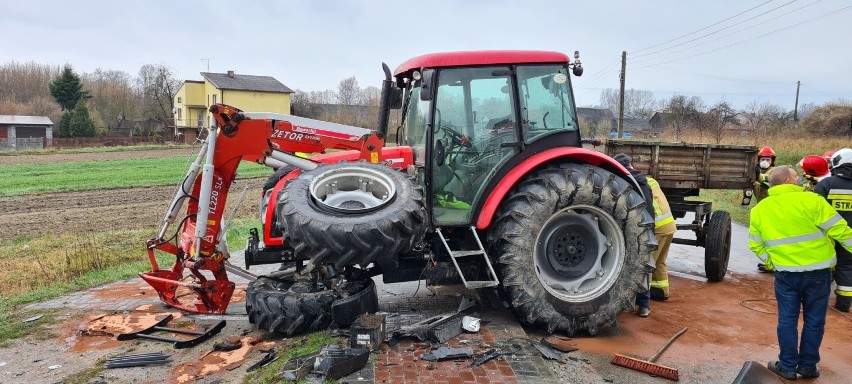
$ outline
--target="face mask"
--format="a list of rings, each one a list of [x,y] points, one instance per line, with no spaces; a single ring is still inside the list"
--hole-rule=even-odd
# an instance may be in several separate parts
[[[761,160],[759,164],[762,169],[768,169],[770,166],[770,161],[766,160],[763,160],[762,162]]]

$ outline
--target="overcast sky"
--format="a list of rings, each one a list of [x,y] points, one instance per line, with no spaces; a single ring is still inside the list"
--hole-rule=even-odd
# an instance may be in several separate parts
[[[201,80],[201,71],[210,71],[272,76],[291,88],[309,91],[336,89],[340,80],[355,75],[361,87],[378,86],[382,78],[381,61],[393,68],[410,57],[433,52],[466,50],[521,49],[552,50],[570,54],[579,49],[585,73],[574,81],[578,106],[597,105],[601,88],[618,88],[621,51],[628,51],[627,87],[652,91],[657,99],[668,99],[674,94],[701,96],[708,105],[724,99],[740,108],[754,100],[767,101],[793,110],[797,81],[801,81],[800,104],[852,99],[852,51],[848,42],[852,32],[852,0],[636,1],[497,0],[421,1],[340,0],[330,1],[168,1],[154,0],[90,1],[40,1],[0,0],[0,62],[70,63],[77,72],[92,72],[98,68],[124,71],[135,76],[144,63],[165,63],[182,79]]]

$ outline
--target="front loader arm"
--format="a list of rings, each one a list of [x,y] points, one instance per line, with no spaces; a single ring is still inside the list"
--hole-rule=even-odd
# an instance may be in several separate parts
[[[162,301],[174,307],[191,312],[224,314],[235,286],[228,278],[225,268],[227,251],[219,248],[222,219],[229,189],[241,161],[251,161],[277,169],[287,164],[306,170],[316,168],[315,162],[296,156],[296,152],[321,153],[329,149],[358,150],[363,161],[380,162],[384,140],[375,133],[366,129],[280,114],[245,114],[237,108],[217,103],[209,108],[217,123],[217,128],[210,131],[187,175],[179,186],[165,216],[158,237],[145,242],[153,270],[139,275],[157,290]],[[159,269],[155,255],[156,250],[175,255],[175,262],[170,270]],[[191,289],[198,297],[191,307],[178,300],[178,287]],[[183,204],[188,198],[187,210],[174,237],[166,238],[170,226],[174,223]],[[202,274],[203,270],[210,271],[215,279],[210,280]],[[183,276],[186,269],[191,275]]]

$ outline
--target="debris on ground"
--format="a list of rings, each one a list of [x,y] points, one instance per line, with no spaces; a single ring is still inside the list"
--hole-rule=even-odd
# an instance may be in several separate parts
[[[170,357],[160,352],[153,353],[148,353],[129,355],[119,356],[108,359],[106,365],[107,369],[121,368],[154,365],[158,365],[170,363],[172,361]]]
[[[260,368],[276,360],[278,356],[277,355],[276,350],[272,349],[267,351],[263,358],[256,363],[247,368],[246,372],[251,372]]]
[[[559,360],[561,356],[559,352],[548,346],[541,343],[531,342],[532,346],[538,350],[544,357],[550,360]]]
[[[62,367],[62,365],[53,365],[48,367],[49,370],[53,370],[58,369]]]
[[[198,360],[185,362],[174,369],[167,381],[173,383],[189,383],[196,382],[199,378],[215,374],[219,372],[233,370],[241,366],[250,352],[253,350],[268,350],[274,348],[275,343],[270,341],[260,342],[257,338],[250,336],[241,338],[242,347],[231,351],[217,351],[211,350],[203,354]]]
[[[209,324],[202,326],[206,331],[197,331],[168,327],[164,326],[169,323],[173,317],[169,315],[147,328],[133,332],[118,334],[115,339],[122,341],[130,340],[140,338],[150,340],[168,342],[173,343],[175,349],[189,348],[197,345],[207,340],[218,333],[224,328],[226,324],[225,320],[221,320],[214,324]],[[191,335],[196,337],[186,339],[153,335],[157,332],[166,332],[178,334]]]
[[[572,339],[554,335],[544,338],[542,338],[540,342],[545,345],[558,351],[566,353],[576,351],[579,349],[572,344]]]
[[[462,319],[462,328],[469,332],[478,332],[480,328],[480,319],[475,317],[469,316],[464,316]]]
[[[281,377],[287,380],[296,381],[306,380],[320,382],[331,380],[337,380],[359,370],[365,366],[369,360],[369,350],[365,348],[345,348],[334,344],[324,346],[319,353],[306,355],[292,358],[285,363]]]
[[[465,296],[462,296],[457,312],[462,312],[477,305],[477,302],[473,299],[469,297]]]
[[[431,317],[420,322],[407,326],[401,327],[401,336],[412,336],[421,341],[429,339],[440,343],[444,343],[456,337],[462,333],[462,319],[466,316],[459,314],[445,314]]]
[[[239,337],[235,336],[231,336],[223,340],[217,341],[213,346],[214,351],[229,351],[233,350],[238,349],[242,346],[242,341]]]
[[[459,348],[445,347],[441,347],[429,353],[421,355],[421,359],[432,362],[464,358],[469,358],[473,356],[473,352],[471,348]]]
[[[492,348],[492,349],[480,354],[475,355],[473,362],[469,365],[472,367],[481,365],[497,357],[501,356],[501,353],[498,353],[496,349]]]
[[[22,323],[27,323],[32,322],[39,319],[43,317],[43,314],[41,314],[22,320]]]
[[[386,316],[383,314],[361,314],[350,327],[350,347],[355,348],[366,348],[369,350],[377,350],[384,341],[386,337]]]

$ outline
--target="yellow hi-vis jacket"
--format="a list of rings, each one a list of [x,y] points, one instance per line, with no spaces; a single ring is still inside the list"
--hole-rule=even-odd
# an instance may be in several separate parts
[[[844,219],[819,194],[804,192],[802,187],[790,184],[783,184],[769,188],[769,197],[761,201],[750,212],[749,247],[767,266],[771,266],[777,271],[789,271],[798,272],[825,269],[833,266],[836,262],[833,239],[852,252],[852,230]]]
[[[655,214],[655,229],[654,233],[660,235],[673,233],[677,230],[674,217],[673,216],[667,199],[661,189],[659,183],[654,179],[649,176],[647,182],[652,192],[653,202],[653,206]]]

